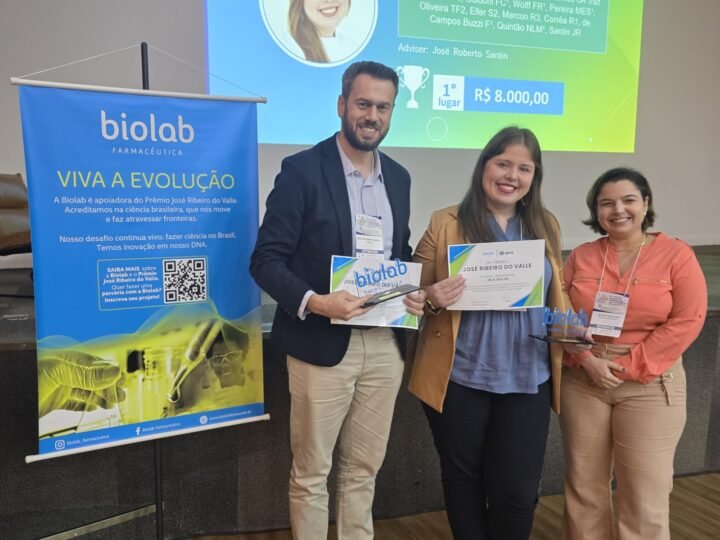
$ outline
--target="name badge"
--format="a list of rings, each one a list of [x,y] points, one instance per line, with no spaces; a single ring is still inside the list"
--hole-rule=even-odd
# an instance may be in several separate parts
[[[611,337],[620,337],[628,307],[629,299],[628,295],[599,291],[596,296],[593,310],[589,326],[593,335],[599,335]]]
[[[384,242],[382,224],[382,220],[378,217],[356,213],[355,256],[359,258],[368,258],[380,260],[384,260]]]

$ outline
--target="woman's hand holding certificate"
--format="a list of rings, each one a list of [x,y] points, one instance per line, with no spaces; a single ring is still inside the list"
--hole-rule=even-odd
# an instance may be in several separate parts
[[[427,298],[433,306],[439,309],[450,306],[459,300],[465,287],[465,278],[461,275],[457,275],[445,279],[438,282],[431,286],[427,287]]]

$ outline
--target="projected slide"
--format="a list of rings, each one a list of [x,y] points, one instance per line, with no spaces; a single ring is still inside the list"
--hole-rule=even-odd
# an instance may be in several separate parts
[[[397,70],[401,85],[386,146],[429,148],[480,148],[501,127],[514,123],[535,130],[545,150],[609,152],[634,152],[643,0],[246,0],[212,0],[207,2],[208,62],[210,93],[226,95],[249,95],[240,88],[268,98],[268,104],[259,107],[258,122],[260,143],[313,144],[339,129],[336,106],[342,72],[354,60],[376,60]]]

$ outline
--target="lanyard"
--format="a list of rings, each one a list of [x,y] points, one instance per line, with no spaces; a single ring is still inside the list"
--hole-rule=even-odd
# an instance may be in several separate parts
[[[360,187],[359,193],[360,201],[360,210],[362,214],[371,215],[377,218],[381,218],[381,211],[378,204],[378,199],[376,187],[379,182],[376,178],[376,182],[372,184],[368,184],[368,189],[372,192],[374,200],[374,206],[376,215],[368,214],[365,209],[363,198],[363,191],[365,187],[365,182],[363,179],[363,183]]]
[[[352,187],[350,191],[355,204],[355,212],[357,212],[377,218],[381,218],[382,212],[379,206],[377,190],[378,187],[383,187],[378,177],[377,166],[377,158],[374,156],[373,167],[368,177],[363,177],[359,170],[353,166],[353,171],[351,175],[350,183]],[[376,215],[366,213],[363,197],[363,192],[369,189],[372,193]],[[357,185],[355,181],[356,175],[361,177],[362,181],[357,191],[358,201],[355,196],[355,186]],[[374,178],[373,184],[366,184],[367,178]]]
[[[627,296],[628,290],[641,253],[647,239],[647,235],[645,235],[643,241],[640,243],[638,253],[634,261],[628,280],[624,294],[624,296]],[[603,265],[597,292],[600,293],[604,276],[606,265],[607,257],[609,249],[610,242],[608,237],[608,239],[604,256]],[[618,269],[619,271],[619,264]]]

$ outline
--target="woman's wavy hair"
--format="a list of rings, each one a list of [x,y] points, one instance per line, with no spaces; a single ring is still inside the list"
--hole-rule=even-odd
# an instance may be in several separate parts
[[[290,0],[290,4],[288,14],[288,21],[290,34],[299,45],[308,61],[319,63],[327,63],[330,61],[317,30],[307,16],[304,9],[304,0]],[[351,7],[351,0],[348,0],[348,7]]]
[[[648,207],[641,226],[643,233],[654,224],[656,215],[653,205],[653,195],[648,181],[644,175],[638,171],[634,169],[626,167],[619,167],[608,170],[604,173],[594,182],[587,195],[586,203],[590,212],[590,217],[581,223],[587,225],[594,231],[602,235],[606,235],[607,231],[600,225],[598,218],[597,203],[600,192],[605,184],[612,182],[616,182],[626,180],[632,182],[637,188],[643,199],[648,201]]]
[[[522,221],[523,229],[527,234],[526,238],[545,239],[549,250],[557,259],[561,261],[559,230],[555,217],[544,207],[541,197],[541,187],[543,176],[542,156],[539,143],[532,130],[511,126],[503,129],[494,135],[481,152],[472,176],[470,187],[459,206],[458,218],[461,231],[466,240],[472,243],[497,241],[488,221],[489,211],[487,207],[486,195],[483,189],[482,181],[486,164],[490,159],[503,153],[508,146],[519,144],[527,148],[535,165],[534,175],[529,191],[515,207]]]

